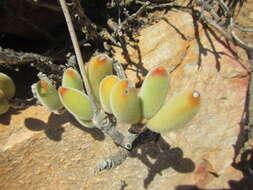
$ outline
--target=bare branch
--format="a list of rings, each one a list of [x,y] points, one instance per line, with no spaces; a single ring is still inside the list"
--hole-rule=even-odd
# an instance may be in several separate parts
[[[233,39],[236,43],[237,44],[241,47],[249,51],[253,51],[253,46],[245,43],[238,38],[234,31],[231,32]]]
[[[53,11],[60,12],[61,10],[61,8],[52,4],[49,4],[44,2],[32,0],[26,0],[27,2],[40,7],[48,9]]]
[[[226,12],[230,11],[229,10],[229,9],[226,4],[225,4],[223,0],[218,0],[218,1],[220,4],[222,9]]]
[[[84,63],[82,57],[82,56],[79,45],[77,39],[75,31],[71,19],[65,0],[59,0],[65,17],[68,28],[70,35],[74,48],[77,59],[78,65],[82,76],[87,93],[92,103],[96,114],[98,112],[98,108],[95,102],[94,97],[91,91],[90,85],[86,74],[85,72]]]
[[[88,37],[95,41],[97,41],[99,38],[99,36],[97,32],[96,31],[96,26],[87,16],[84,11],[84,10],[81,5],[80,0],[76,0],[73,7],[74,7],[74,11],[75,13],[74,17],[77,18],[77,22],[81,25],[81,29],[83,33],[88,35]]]
[[[248,28],[235,23],[234,23],[231,25],[238,29],[244,32],[253,32],[253,28]]]

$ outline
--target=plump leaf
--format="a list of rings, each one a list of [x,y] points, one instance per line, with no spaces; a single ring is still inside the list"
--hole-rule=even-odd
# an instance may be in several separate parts
[[[116,76],[114,75],[110,75],[106,77],[101,81],[99,89],[100,102],[102,106],[102,107],[106,112],[111,113],[112,113],[110,102],[110,96],[112,89],[114,86],[119,80],[120,79]]]
[[[83,126],[89,128],[93,128],[94,126],[93,122],[91,121],[93,120],[84,120],[77,117],[74,118]]]
[[[144,118],[149,119],[155,115],[159,110],[163,104],[169,89],[169,83],[168,74],[165,67],[161,66],[158,66],[151,70],[146,77],[142,85],[140,92],[140,96],[143,115]]]
[[[162,133],[170,131],[180,127],[184,125],[194,117],[198,111],[200,106],[200,95],[197,91],[193,90],[188,90],[174,96],[159,110],[157,114],[146,123],[147,127],[153,131],[160,133]]]
[[[125,80],[119,80],[115,85],[112,90],[110,97],[110,103],[112,111],[112,112],[116,117],[119,121],[126,123],[133,124],[139,122],[141,118],[141,111],[139,97],[138,99],[136,90],[130,82],[131,81]]]
[[[3,90],[0,89],[0,115],[3,114],[8,111],[9,107],[10,107],[8,102],[7,98],[6,98],[4,93]]]
[[[58,91],[61,101],[66,109],[77,118],[79,118],[83,120],[91,120],[93,116],[93,113],[92,104],[87,95],[82,92],[75,89],[60,87],[58,90]]]
[[[110,75],[112,74],[113,70],[112,65],[112,61],[108,56],[104,54],[101,54],[91,58],[87,65],[88,79],[90,83],[92,92],[94,95],[97,102],[99,102],[99,85],[101,81],[105,76]]]
[[[9,76],[5,74],[0,72],[0,89],[3,90],[3,94],[4,93],[6,98],[9,99],[13,97],[15,93],[15,85],[13,81]]]
[[[59,110],[63,108],[63,106],[59,98],[58,93],[55,87],[48,81],[44,80],[40,80],[35,86],[36,92],[37,97],[39,101],[40,101],[42,105],[48,108],[50,112],[51,111],[57,113]]]
[[[84,91],[83,87],[83,83],[81,77],[77,71],[72,68],[69,68],[65,70],[63,75],[62,82],[62,86],[64,87],[78,89],[76,90]]]

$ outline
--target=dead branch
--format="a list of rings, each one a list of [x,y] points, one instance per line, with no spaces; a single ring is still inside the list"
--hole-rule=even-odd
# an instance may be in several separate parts
[[[49,4],[44,2],[32,0],[25,0],[29,3],[37,6],[44,8],[54,11],[59,12],[61,11],[61,8],[58,6],[52,5],[54,4]]]
[[[230,12],[230,10],[228,7],[224,6],[224,2],[221,0],[218,1],[220,6],[223,7],[226,12],[225,12],[223,16],[226,16],[227,21],[225,22],[229,25],[224,25],[227,27],[223,27],[218,21],[217,23],[217,19],[210,18],[209,16],[205,15],[205,11],[206,12],[213,16],[212,11],[213,13],[213,8],[211,3],[216,2],[215,0],[206,1],[200,0],[198,0],[198,5],[200,5],[203,11],[200,14],[198,10],[195,10],[195,12],[198,12],[200,21],[201,21],[213,27],[214,28],[228,40],[234,42],[234,43],[247,51],[251,51],[253,50],[253,46],[244,42],[235,34],[234,30],[236,26],[233,24],[233,20],[232,15]]]
[[[81,28],[81,31],[86,35],[86,39],[90,39],[96,42],[100,39],[100,37],[97,32],[97,26],[89,19],[85,13],[85,12],[81,5],[80,0],[75,0],[77,1],[73,1],[73,2],[71,5],[72,10],[71,11],[72,18],[75,18],[74,22],[75,21],[81,26],[79,27],[75,26],[76,30],[80,28]]]
[[[0,47],[0,62],[1,66],[9,68],[12,67],[17,67],[21,66],[25,64],[29,64],[37,69],[42,72],[57,74],[61,73],[65,67],[66,66],[60,65],[58,65],[53,62],[57,61],[61,61],[64,62],[65,60],[66,59],[62,59],[62,60],[44,56],[38,54],[32,53],[17,52],[13,50],[9,49],[4,49]]]

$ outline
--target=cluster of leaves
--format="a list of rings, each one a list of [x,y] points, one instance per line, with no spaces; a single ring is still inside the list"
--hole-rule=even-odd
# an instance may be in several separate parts
[[[91,91],[95,101],[95,104],[102,108],[104,112],[112,114],[116,117],[118,122],[130,124],[135,124],[144,121],[149,129],[159,133],[166,132],[181,126],[193,118],[200,106],[200,96],[198,92],[194,90],[188,90],[176,95],[164,104],[169,88],[169,76],[164,66],[158,66],[154,68],[148,73],[138,94],[134,83],[126,79],[121,79],[117,76],[113,74],[113,66],[112,61],[106,54],[101,54],[92,58],[86,65],[86,70]],[[78,72],[71,68],[64,70],[61,86],[57,90],[48,79],[43,79],[36,83],[34,87],[35,94],[39,101],[51,111],[55,113],[61,113],[63,108],[70,112],[84,127],[95,127],[95,123],[93,119],[96,113],[94,109],[92,100],[85,92],[83,85],[82,79]]]
[[[0,115],[3,114],[8,111],[9,107],[10,107],[9,100],[14,96],[15,92],[15,85],[11,78],[7,75],[3,73],[0,72]]]

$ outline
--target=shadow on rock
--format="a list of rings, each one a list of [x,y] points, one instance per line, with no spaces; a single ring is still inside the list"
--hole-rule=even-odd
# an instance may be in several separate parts
[[[95,139],[100,141],[104,140],[105,137],[104,137],[103,133],[94,128],[90,129],[91,128],[86,128],[80,125],[69,113],[65,113],[61,115],[57,115],[53,113],[49,116],[48,122],[46,123],[36,118],[26,118],[24,122],[25,126],[30,130],[35,131],[41,131],[43,130],[48,138],[55,141],[59,141],[62,139],[62,135],[64,131],[64,129],[62,125],[69,122],[76,127],[87,133],[91,134],[91,136]]]
[[[30,130],[35,131],[39,131],[43,130],[48,138],[55,141],[60,141],[62,137],[62,133],[64,132],[64,127],[63,129],[62,125],[68,122],[68,117],[66,114],[60,115],[58,115],[51,113],[51,115],[50,115],[47,123],[44,122],[36,118],[26,118],[24,122],[25,126]]]
[[[198,188],[198,186],[194,185],[180,185],[175,188],[175,190],[252,190],[253,188],[253,179],[252,181],[253,175],[253,149],[249,149],[251,150],[247,150],[243,153],[242,154],[239,162],[233,165],[236,169],[241,170],[243,174],[243,178],[241,180],[237,181],[233,180],[229,180],[228,183],[230,187],[231,188],[215,189]]]
[[[81,125],[73,116],[69,114],[69,121],[72,125],[85,132],[90,134],[94,139],[99,141],[103,141],[105,138],[104,134],[98,129],[96,128],[88,128]]]
[[[16,115],[20,114],[23,109],[18,109],[10,108],[8,111],[0,116],[0,124],[7,125],[9,125],[11,120],[12,115]]]
[[[195,168],[195,164],[192,160],[188,158],[184,158],[183,153],[183,152],[180,148],[176,147],[177,148],[171,148],[171,146],[165,141],[164,141],[161,136],[156,143],[150,143],[143,145],[132,153],[131,157],[136,157],[144,163],[148,168],[149,172],[147,176],[144,180],[144,187],[147,188],[154,179],[157,174],[162,175],[162,171],[171,167],[172,168],[178,172],[182,173],[186,173],[193,172]]]

